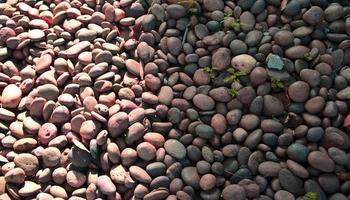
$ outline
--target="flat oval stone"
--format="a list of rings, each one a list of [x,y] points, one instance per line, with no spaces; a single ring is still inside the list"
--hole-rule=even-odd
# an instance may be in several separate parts
[[[200,178],[198,173],[196,167],[186,167],[182,169],[181,174],[182,179],[186,184],[195,188],[198,189],[199,187]]]
[[[1,102],[3,107],[6,108],[16,108],[21,100],[22,96],[22,92],[20,88],[13,84],[9,84],[11,85],[7,85],[3,90],[1,96]]]
[[[214,109],[215,105],[215,101],[209,96],[202,94],[198,94],[193,97],[193,101],[194,105],[201,109],[202,110],[210,110]]]
[[[22,153],[20,154],[14,158],[14,162],[17,167],[22,168],[25,172],[27,176],[30,176],[34,174],[38,171],[39,167],[39,162],[38,158],[31,154],[27,153]]]
[[[291,99],[296,102],[303,102],[307,100],[309,95],[310,89],[310,87],[306,82],[302,81],[297,81],[293,83],[288,87],[288,94]]]
[[[310,165],[315,168],[321,171],[326,172],[333,172],[335,169],[335,164],[333,160],[325,153],[318,151],[314,151],[310,153],[307,159]]]
[[[184,145],[180,142],[177,140],[173,139],[169,139],[164,143],[164,147],[167,153],[168,153],[172,156],[177,159],[182,159],[186,157],[186,149]]]
[[[102,193],[106,195],[111,195],[115,193],[116,191],[116,187],[110,178],[106,175],[101,175],[103,176],[99,176],[97,180],[97,186]]]
[[[249,74],[252,71],[255,66],[256,62],[257,62],[255,58],[247,54],[243,54],[236,56],[232,58],[231,63],[231,64],[234,68],[238,70],[247,73],[245,74]]]
[[[29,181],[25,181],[24,186],[18,190],[19,195],[20,195],[24,197],[28,197],[36,194],[37,193],[41,190],[41,186],[40,185],[35,183],[36,182]]]
[[[128,128],[129,120],[128,115],[124,112],[119,112],[109,118],[108,123],[108,127],[109,133],[110,133],[112,137],[116,137],[123,133]]]
[[[136,180],[146,184],[150,183],[152,179],[151,178],[146,171],[141,168],[142,167],[135,166],[131,166],[129,169],[129,170],[131,177],[135,178]]]

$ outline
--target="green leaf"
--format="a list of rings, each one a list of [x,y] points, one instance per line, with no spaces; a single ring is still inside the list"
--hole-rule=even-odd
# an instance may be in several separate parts
[[[308,192],[303,196],[303,200],[317,200],[317,193],[313,192]]]

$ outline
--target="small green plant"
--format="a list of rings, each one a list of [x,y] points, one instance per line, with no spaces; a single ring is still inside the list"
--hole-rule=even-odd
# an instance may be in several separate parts
[[[274,89],[280,89],[284,88],[284,86],[283,82],[279,79],[275,77],[271,77],[271,87]]]
[[[311,53],[305,53],[304,55],[304,59],[309,62],[310,61],[313,59],[311,55],[309,54]]]
[[[178,4],[183,6],[188,9],[188,11],[189,15],[193,15],[197,13],[197,0],[181,0],[177,2],[179,3]]]
[[[232,19],[231,21],[230,19],[229,26],[229,27],[237,32],[239,32],[241,30],[241,26],[240,21],[239,19]]]
[[[204,72],[205,72],[209,75],[210,79],[214,79],[216,77],[216,73],[215,70],[209,67],[205,67],[203,68]]]
[[[229,81],[236,82],[240,82],[239,78],[242,76],[245,76],[246,74],[245,72],[237,70],[233,68],[229,68],[227,71],[230,75],[223,80],[226,82],[231,82]]]
[[[308,192],[303,196],[303,200],[317,200],[317,193],[313,192]]]
[[[232,98],[233,98],[237,96],[238,92],[235,88],[232,88],[228,89],[228,92]]]

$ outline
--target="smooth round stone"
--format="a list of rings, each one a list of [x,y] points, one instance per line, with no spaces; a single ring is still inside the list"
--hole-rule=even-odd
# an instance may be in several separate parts
[[[167,153],[174,157],[174,158],[178,159],[182,159],[186,157],[186,149],[184,145],[177,140],[173,139],[169,139],[164,143],[164,147]]]
[[[310,49],[304,46],[298,45],[296,46],[291,47],[287,49],[286,49],[284,53],[286,57],[290,58],[291,59],[300,59],[304,58],[304,55],[310,51]]]
[[[97,186],[102,193],[106,195],[111,195],[115,193],[116,191],[116,187],[112,181],[109,176],[105,175],[101,175],[103,176],[99,176],[97,180]]]
[[[55,185],[50,188],[50,193],[54,196],[60,198],[67,199],[68,197],[68,195],[64,188],[60,186]]]
[[[218,48],[220,49],[216,50],[212,57],[212,68],[218,70],[223,70],[229,66],[230,64],[231,54],[229,49],[225,48]]]
[[[320,7],[316,6],[313,6],[302,15],[304,21],[312,25],[315,25],[321,22],[324,18],[324,12]]]
[[[73,170],[70,171],[69,170],[66,176],[66,180],[67,184],[74,188],[78,188],[82,186],[86,181],[86,175],[80,172]]]
[[[60,161],[61,157],[61,153],[59,149],[55,147],[49,147],[43,150],[42,155],[43,164],[48,167],[54,167],[58,165]]]
[[[139,76],[140,74],[140,70],[141,66],[140,66],[139,62],[136,61],[132,59],[127,59],[125,62],[126,67],[128,71],[129,72],[134,75]]]
[[[20,168],[16,168],[12,169],[6,173],[4,177],[5,177],[5,180],[7,183],[20,184],[24,183],[26,175],[24,170]]]
[[[247,45],[241,40],[236,39],[234,40],[230,43],[230,47],[231,51],[233,54],[233,55],[237,55],[247,53],[248,49]]]
[[[295,143],[291,145],[290,145],[287,150],[288,157],[293,160],[297,162],[306,162],[309,151],[306,146],[305,146],[301,144]]]
[[[246,34],[245,43],[250,47],[252,47],[257,46],[260,42],[263,36],[263,33],[262,32],[257,30],[253,30],[253,31],[248,32],[247,36]]]
[[[323,172],[333,172],[335,168],[335,164],[333,160],[325,153],[318,151],[314,151],[310,153],[307,159],[309,164],[313,167]]]
[[[311,142],[320,142],[318,141],[322,140],[324,133],[324,131],[322,127],[313,127],[309,129],[307,133],[307,139]]]
[[[205,139],[209,139],[213,137],[214,135],[214,130],[211,126],[204,124],[198,124],[200,125],[196,126],[195,131],[197,135]]]
[[[193,187],[193,188],[198,189],[199,189],[200,185],[199,186],[200,181],[200,177],[196,168],[197,167],[186,167],[182,169],[181,174],[182,179],[184,182],[186,184]]]
[[[258,170],[260,174],[266,177],[277,177],[279,172],[281,168],[281,167],[280,163],[275,162],[271,161],[266,161],[264,162],[263,162],[259,165]]]
[[[149,161],[154,159],[156,155],[156,149],[151,143],[147,142],[143,142],[138,145],[136,149],[138,156],[139,157],[144,160]]]
[[[328,149],[328,153],[329,155],[335,162],[336,163],[340,165],[344,165],[349,162],[350,162],[350,159],[344,151],[339,149],[335,147],[332,147]]]
[[[237,184],[232,184],[225,187],[222,192],[222,198],[225,200],[245,200],[246,198],[246,193],[244,189],[244,188]]]
[[[167,169],[165,164],[161,162],[154,162],[152,163],[151,163],[146,166],[146,170],[149,175],[153,177],[155,177],[163,175],[166,173],[166,169]]]
[[[129,169],[129,170],[131,177],[135,178],[138,181],[142,183],[146,183],[146,184],[150,183],[152,179],[151,178],[147,172],[143,169],[141,167],[135,166],[131,166]]]
[[[320,77],[320,73],[318,71],[310,69],[305,69],[301,70],[300,74],[300,78],[304,81],[308,83],[311,87],[315,87],[319,85],[321,80]]]
[[[322,189],[326,192],[331,194],[336,192],[338,191],[340,187],[340,183],[337,176],[333,174],[322,174],[318,177],[318,181]]]
[[[6,108],[16,108],[20,102],[22,97],[22,93],[21,89],[17,86],[13,84],[9,84],[11,85],[7,85],[3,90],[1,96],[1,100],[0,98],[3,107]]]
[[[252,71],[255,66],[256,62],[257,62],[255,58],[247,54],[244,54],[240,55],[233,57],[231,61],[231,65],[236,69],[240,71],[245,72],[247,74],[248,74]]]
[[[216,32],[220,30],[221,26],[219,22],[212,20],[213,21],[209,21],[206,25],[210,32]]]
[[[203,190],[210,190],[214,188],[216,184],[216,177],[214,175],[210,174],[205,174],[207,175],[203,175],[200,180],[199,185],[200,183],[200,188]]]
[[[259,125],[260,121],[259,117],[253,114],[245,114],[247,115],[243,115],[239,123],[240,126],[246,130],[252,130],[254,129]]]
[[[124,184],[125,179],[126,177],[126,173],[127,173],[125,169],[122,165],[118,165],[113,167],[112,167],[110,171],[110,177],[114,183],[120,184]]]
[[[224,6],[224,1],[222,0],[213,1],[209,0],[204,0],[203,3],[204,8],[210,12],[212,12],[216,10],[223,10]]]
[[[297,81],[293,83],[288,87],[288,94],[291,99],[296,102],[303,102],[307,100],[309,95],[310,89],[310,87],[306,82],[302,81]]]
[[[205,111],[214,109],[215,105],[215,101],[209,96],[202,94],[198,94],[193,97],[193,101],[194,105],[202,110],[206,110]]]
[[[322,111],[325,105],[325,101],[323,97],[319,96],[316,96],[316,97],[309,99],[305,104],[305,110],[310,113],[312,114],[316,114]]]
[[[155,29],[156,23],[156,19],[154,15],[150,14],[146,15],[143,18],[142,22],[142,26],[143,30],[147,32]]]
[[[287,169],[281,169],[279,172],[278,179],[281,186],[286,190],[294,194],[296,194],[301,191],[303,190],[303,180],[295,176],[292,172]]]
[[[38,171],[39,167],[39,162],[38,158],[31,154],[27,153],[21,153],[14,158],[14,162],[16,166],[24,170],[26,175],[29,176],[33,175]]]
[[[284,190],[281,190],[277,191],[274,195],[274,199],[277,200],[295,200],[295,198],[292,193],[289,192]]]
[[[51,84],[44,84],[46,85],[42,85],[38,87],[37,86],[38,94],[39,96],[45,98],[47,100],[56,100],[59,95],[59,90],[55,85]]]
[[[247,32],[253,30],[255,26],[256,21],[254,15],[248,11],[246,11],[242,13],[239,18],[240,20],[240,26],[242,30],[242,31]]]
[[[40,41],[44,39],[45,38],[45,34],[43,30],[37,29],[33,29],[29,31],[28,34],[29,39],[30,39],[35,42],[38,41]]]
[[[264,98],[264,113],[267,115],[272,116],[276,116],[281,115],[284,111],[284,107],[281,101],[275,97],[270,95],[265,95]]]
[[[116,137],[123,133],[128,127],[129,122],[127,114],[123,112],[119,112],[109,118],[108,123],[108,130],[112,137]]]
[[[36,194],[41,190],[41,186],[38,184],[34,182],[30,181],[25,181],[24,186],[18,190],[18,194],[23,197],[28,197]]]
[[[70,120],[70,113],[67,107],[65,106],[57,106],[52,112],[51,116],[49,120],[50,123],[57,124],[62,124]]]
[[[173,91],[171,87],[167,86],[162,86],[158,95],[158,101],[163,104],[168,105],[170,105],[171,101],[172,100],[174,95],[173,96]]]
[[[287,164],[288,169],[295,175],[301,178],[307,178],[309,177],[309,173],[306,168],[305,168],[301,165],[296,162],[291,160],[287,160],[286,164]]]
[[[182,6],[178,4],[172,4],[166,7],[166,11],[167,13],[170,18],[179,19],[185,16],[187,12],[185,8],[185,7]]]
[[[343,13],[343,7],[341,5],[337,4],[332,4],[328,6],[324,11],[325,16],[325,20],[330,21],[328,22],[334,21],[340,18],[341,18],[341,17]]]
[[[171,37],[167,39],[167,44],[166,42],[168,50],[172,55],[177,56],[181,53],[183,48],[182,43],[180,39],[175,37]]]

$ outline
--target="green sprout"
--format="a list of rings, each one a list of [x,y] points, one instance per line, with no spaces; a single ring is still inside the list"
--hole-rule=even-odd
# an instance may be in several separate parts
[[[240,21],[239,19],[234,19],[229,22],[229,27],[237,32],[239,32],[241,30],[241,26]]]
[[[204,67],[203,69],[205,73],[207,73],[210,78],[210,79],[214,79],[216,77],[216,73],[214,69],[209,67]]]
[[[275,77],[271,77],[271,86],[274,90],[275,89],[281,88],[280,89],[284,88],[284,86],[283,82],[279,79]]]
[[[313,59],[311,55],[309,54],[311,53],[305,53],[304,55],[304,59],[309,62],[310,61]]]
[[[350,100],[350,95],[349,93],[346,97],[347,100]]]
[[[237,70],[233,68],[229,68],[227,71],[230,75],[223,80],[226,82],[230,82],[230,81],[234,82],[238,82],[238,83],[240,82],[239,78],[242,76],[245,76],[246,74],[245,72]]]
[[[229,13],[224,13],[224,20],[225,20],[232,16],[234,14],[231,12],[227,12]]]
[[[189,9],[188,10],[189,15],[195,15],[193,14],[197,13],[197,0],[182,0],[178,1],[178,4],[184,6],[184,7]]]
[[[317,193],[313,192],[308,192],[303,196],[302,200],[317,200]]]
[[[228,89],[228,91],[229,95],[233,98],[237,96],[238,92],[235,88],[232,88]]]

